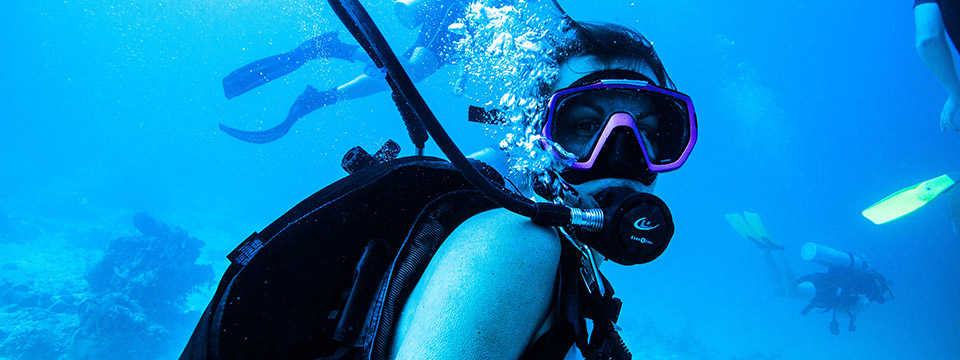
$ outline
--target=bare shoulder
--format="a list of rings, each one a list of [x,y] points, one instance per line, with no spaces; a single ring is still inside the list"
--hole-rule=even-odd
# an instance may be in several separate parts
[[[550,308],[560,253],[561,245],[554,230],[533,224],[530,220],[499,208],[478,214],[463,223],[446,239],[430,262],[410,296],[402,311],[394,337],[391,354],[394,359],[463,359],[518,358],[546,319]]]
[[[458,227],[447,240],[452,247],[458,247],[460,243],[475,249],[483,249],[507,257],[521,257],[533,260],[543,260],[545,265],[555,267],[559,260],[561,244],[554,229],[537,225],[528,218],[516,214],[504,209],[494,209],[476,215],[470,218]],[[483,243],[481,247],[476,247],[478,243]]]

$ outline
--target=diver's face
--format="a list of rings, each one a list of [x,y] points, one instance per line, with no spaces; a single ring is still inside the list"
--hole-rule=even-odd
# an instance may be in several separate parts
[[[604,62],[599,61],[593,56],[574,57],[561,65],[558,80],[550,92],[555,92],[561,89],[569,87],[577,80],[588,74],[606,70],[629,70],[643,75],[651,79],[657,79],[656,73],[647,65],[632,58],[619,58]],[[642,114],[651,113],[650,109],[642,108],[653,104],[632,103],[625,104],[615,99],[603,99],[597,98],[593,104],[576,104],[577,108],[571,114],[575,115],[568,124],[573,127],[573,131],[566,132],[568,136],[575,137],[582,133],[584,138],[583,142],[588,143],[597,129],[580,128],[594,125],[597,121],[576,121],[576,118],[589,119],[593,116],[605,116],[614,112],[625,112],[633,114]],[[656,182],[648,186],[636,180],[615,178],[604,178],[587,181],[574,187],[581,195],[576,199],[566,199],[571,205],[582,206],[596,205],[592,195],[596,194],[605,189],[613,187],[624,187],[640,192],[652,192]],[[638,128],[648,127],[657,128],[656,117],[636,118]],[[651,143],[647,142],[648,149],[652,149]],[[573,144],[578,139],[569,139]]]

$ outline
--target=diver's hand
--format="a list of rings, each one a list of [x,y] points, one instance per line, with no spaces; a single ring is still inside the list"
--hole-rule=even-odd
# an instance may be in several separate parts
[[[957,123],[957,118],[960,117],[960,101],[957,97],[949,96],[946,102],[941,113],[940,122],[941,131],[945,132],[949,129],[956,131],[960,131],[960,127]]]

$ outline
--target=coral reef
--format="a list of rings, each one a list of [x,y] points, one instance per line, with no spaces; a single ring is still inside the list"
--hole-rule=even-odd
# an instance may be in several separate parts
[[[109,243],[102,256],[86,273],[83,279],[67,279],[67,286],[57,286],[53,283],[31,281],[15,263],[3,264],[4,280],[0,282],[0,358],[24,360],[43,359],[156,359],[169,357],[181,347],[174,339],[186,339],[199,314],[184,312],[187,297],[212,283],[214,276],[213,267],[196,263],[204,243],[178,228],[168,226],[144,213],[134,215],[134,225],[141,235],[116,238]],[[49,269],[53,274],[59,270]]]
[[[134,226],[141,232],[141,236],[117,238],[111,242],[100,262],[87,273],[86,277],[92,295],[81,304],[81,325],[70,353],[78,358],[98,358],[149,359],[157,358],[158,350],[165,346],[180,346],[168,343],[172,333],[188,331],[192,324],[189,320],[198,316],[181,311],[189,293],[214,281],[212,266],[195,264],[204,243],[178,228],[172,228],[143,213],[134,215]]]
[[[99,294],[118,293],[127,296],[144,309],[145,313],[151,321],[168,326],[183,320],[180,309],[189,294],[199,287],[213,282],[214,274],[211,265],[197,265],[196,261],[204,244],[201,240],[190,236],[182,229],[169,227],[146,214],[140,213],[134,216],[134,225],[143,234],[139,236],[118,238],[112,241],[106,251],[102,260],[87,273],[86,278],[92,293]]]
[[[779,353],[758,353],[743,355],[727,355],[718,353],[706,347],[695,333],[693,326],[689,323],[680,333],[670,333],[657,328],[651,320],[641,320],[625,315],[620,322],[624,328],[621,335],[636,359],[668,360],[777,360],[782,358]]]

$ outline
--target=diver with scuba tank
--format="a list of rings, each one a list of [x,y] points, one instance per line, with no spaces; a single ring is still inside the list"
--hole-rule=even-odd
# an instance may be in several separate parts
[[[726,214],[727,220],[740,236],[750,240],[764,252],[768,274],[774,284],[775,292],[778,296],[798,299],[809,303],[800,313],[805,316],[814,309],[819,309],[821,313],[833,313],[829,328],[832,335],[839,335],[840,330],[837,318],[838,313],[849,317],[847,329],[852,332],[857,330],[856,317],[874,303],[882,304],[894,298],[885,277],[875,269],[871,268],[863,257],[811,242],[807,242],[801,247],[800,254],[803,260],[827,267],[828,271],[814,273],[795,278],[794,273],[783,253],[785,246],[771,237],[757,214],[749,212]]]
[[[697,120],[690,97],[677,91],[650,42],[634,29],[610,23],[579,23],[563,14],[573,36],[560,44],[558,55],[559,77],[541,95],[548,111],[538,122],[542,147],[567,165],[544,176],[551,182],[536,184],[539,202],[507,190],[503,179],[487,165],[466,158],[448,137],[365,10],[354,0],[330,0],[330,5],[371,58],[383,70],[413,139],[428,131],[449,161],[413,156],[373,163],[306,199],[262,231],[254,233],[230,255],[232,262],[180,359],[302,358],[307,359],[557,359],[575,357],[590,359],[631,359],[616,325],[621,303],[598,267],[605,258],[626,266],[654,261],[666,248],[675,230],[667,204],[653,194],[658,174],[679,169],[689,157],[697,138]],[[370,225],[374,213],[381,223]]]

